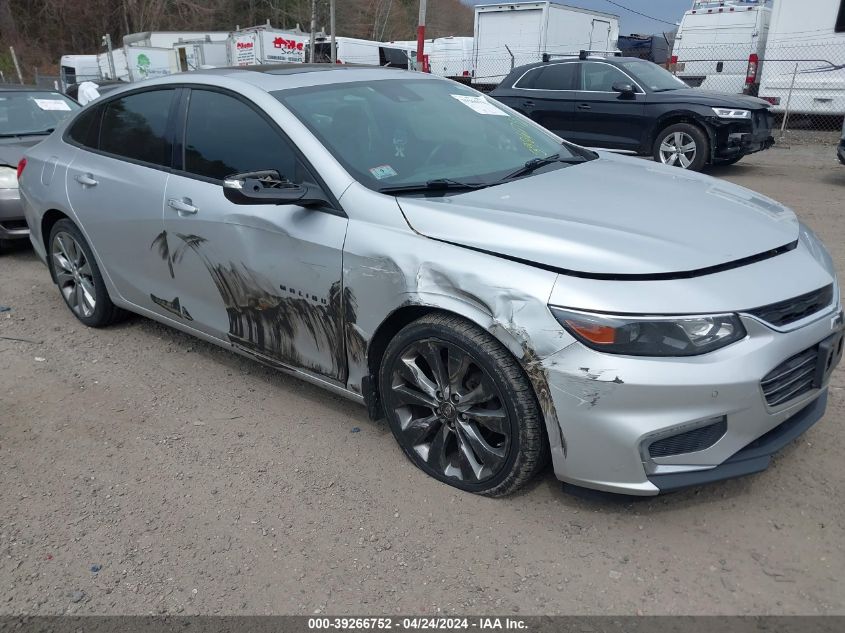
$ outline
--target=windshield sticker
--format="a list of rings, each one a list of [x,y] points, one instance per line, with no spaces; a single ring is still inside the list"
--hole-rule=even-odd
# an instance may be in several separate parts
[[[47,111],[70,111],[71,109],[66,101],[58,99],[39,99],[35,98],[33,100],[40,109]]]
[[[499,116],[507,116],[509,115],[488,101],[482,96],[475,96],[451,94],[451,96],[471,109],[480,114]]]
[[[376,179],[380,180],[391,177],[396,176],[397,172],[389,165],[385,164],[369,169],[369,171]]]

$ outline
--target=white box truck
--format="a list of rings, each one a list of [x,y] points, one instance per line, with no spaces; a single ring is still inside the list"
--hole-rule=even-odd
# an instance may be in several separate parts
[[[779,0],[774,4],[759,92],[759,96],[773,104],[772,111],[819,115],[845,115],[845,0]]]
[[[675,38],[670,66],[677,76],[691,86],[720,92],[757,94],[768,36],[772,11],[769,0],[696,0],[692,8],[685,12]]]
[[[100,68],[97,55],[63,55],[60,59],[60,82],[61,90],[65,91],[68,86],[81,83],[85,81],[97,81],[101,79]]]
[[[514,67],[540,61],[545,53],[551,56],[576,55],[582,50],[601,52],[615,51],[619,35],[618,16],[544,1],[480,5],[475,7],[473,61],[474,70],[472,84],[482,88],[496,86]]]

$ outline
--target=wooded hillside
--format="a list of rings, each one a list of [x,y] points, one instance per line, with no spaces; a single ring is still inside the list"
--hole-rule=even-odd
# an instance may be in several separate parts
[[[26,80],[31,80],[36,67],[43,73],[55,73],[61,54],[86,54],[102,52],[101,37],[109,32],[116,46],[121,44],[123,34],[159,30],[209,30],[228,31],[264,23],[269,19],[275,28],[294,28],[298,23],[304,31],[310,27],[311,0],[0,0],[0,68],[9,79],[14,73],[7,47],[14,45]],[[337,30],[339,35],[381,40],[414,39],[418,13],[418,0],[337,0]],[[432,37],[451,35],[471,35],[473,13],[457,0],[428,0],[427,36]],[[329,25],[329,0],[318,0],[318,29]]]

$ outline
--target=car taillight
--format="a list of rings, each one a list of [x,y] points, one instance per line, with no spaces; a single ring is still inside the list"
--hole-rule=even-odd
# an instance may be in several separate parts
[[[468,77],[470,76],[470,72],[468,70],[464,70],[462,74],[464,77]]]
[[[677,64],[678,62],[678,56],[676,55],[672,55],[670,59],[670,63],[673,64]]]
[[[772,105],[779,105],[780,103],[780,97],[775,97],[761,96],[760,98],[766,101]]]
[[[26,158],[22,158],[19,162],[17,166],[17,179],[20,180],[22,174],[27,164],[27,162]]]
[[[756,83],[759,61],[758,55],[752,53],[749,57],[748,63],[747,72],[745,83],[749,85]]]

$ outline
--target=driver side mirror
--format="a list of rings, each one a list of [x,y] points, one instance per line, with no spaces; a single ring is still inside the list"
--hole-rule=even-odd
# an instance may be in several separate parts
[[[612,90],[619,93],[624,97],[629,97],[635,95],[636,93],[634,86],[632,84],[624,82],[617,82],[612,85]]]
[[[321,206],[330,204],[327,198],[319,188],[308,184],[298,184],[282,178],[277,171],[272,170],[236,174],[226,177],[223,182],[223,191],[225,196],[230,202],[241,205],[260,204],[311,206]]]

